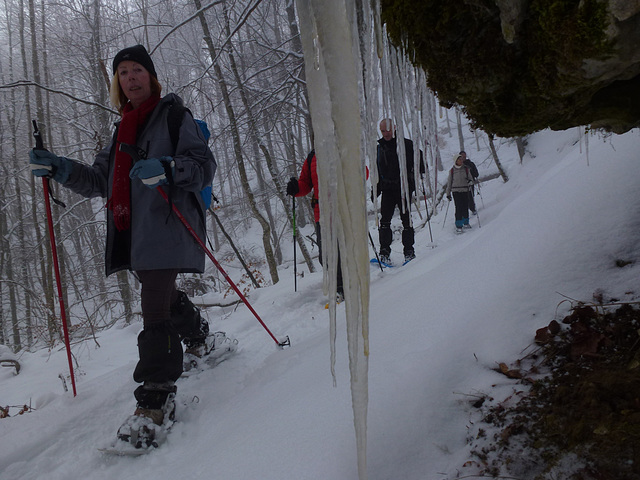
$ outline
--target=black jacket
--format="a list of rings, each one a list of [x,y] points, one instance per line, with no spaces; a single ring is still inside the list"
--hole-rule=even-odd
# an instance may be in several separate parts
[[[467,158],[463,163],[466,167],[468,167],[473,178],[475,179],[479,177],[479,173],[477,168],[474,162]]]
[[[377,164],[379,179],[377,187],[378,194],[387,191],[391,192],[394,191],[401,192],[401,179],[396,139],[395,137],[388,141],[383,138],[378,139],[377,152]],[[406,168],[408,177],[410,192],[413,193],[416,189],[415,185],[414,164],[413,159],[414,155],[413,142],[405,137]],[[422,151],[420,151],[420,171],[424,174],[424,164],[422,156]]]

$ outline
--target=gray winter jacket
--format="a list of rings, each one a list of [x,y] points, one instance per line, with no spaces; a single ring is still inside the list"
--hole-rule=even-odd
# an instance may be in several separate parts
[[[451,192],[468,192],[472,184],[473,186],[473,178],[468,167],[464,166],[457,168],[455,166],[450,169],[446,191],[447,196],[451,195]]]
[[[131,181],[131,228],[121,233],[115,227],[112,211],[107,209],[107,236],[105,256],[106,276],[124,269],[134,270],[177,269],[181,272],[203,272],[205,260],[204,252],[158,191],[146,187],[138,178]],[[175,172],[173,176],[173,186],[166,185],[162,187],[175,205],[201,239],[205,241],[205,207],[199,192],[212,182],[216,168],[216,163],[199,127],[185,110],[175,154],[169,133],[167,118],[169,105],[181,99],[172,93],[161,99],[137,138],[137,147],[147,153],[146,158],[158,158],[171,155],[175,161]],[[84,197],[96,197],[111,198],[113,173],[118,122],[111,145],[99,152],[91,166],[74,161],[72,171],[68,180],[64,185]]]

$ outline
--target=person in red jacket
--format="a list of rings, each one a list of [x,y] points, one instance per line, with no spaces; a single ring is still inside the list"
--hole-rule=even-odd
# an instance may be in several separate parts
[[[298,179],[292,177],[287,185],[287,195],[298,197],[304,196],[313,191],[313,196],[311,201],[314,211],[315,227],[319,252],[319,260],[322,265],[322,249],[320,221],[320,214],[318,196],[318,179],[316,167],[316,159],[315,150],[312,150],[308,155],[304,163]],[[342,277],[340,257],[338,257],[337,284],[337,289],[338,301],[342,301],[344,297],[343,281]]]

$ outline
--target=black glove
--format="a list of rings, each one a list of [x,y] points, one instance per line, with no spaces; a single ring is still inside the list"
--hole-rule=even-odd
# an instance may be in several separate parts
[[[291,177],[287,185],[287,189],[286,191],[287,195],[294,196],[299,192],[299,188],[298,181],[295,177]]]

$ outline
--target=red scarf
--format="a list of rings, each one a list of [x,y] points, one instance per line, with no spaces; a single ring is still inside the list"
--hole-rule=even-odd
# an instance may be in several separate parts
[[[131,216],[130,199],[130,181],[129,174],[132,164],[132,158],[126,153],[120,151],[119,144],[124,143],[131,145],[136,145],[137,133],[157,105],[160,99],[160,95],[153,95],[134,110],[130,102],[124,106],[122,118],[118,131],[117,137],[112,189],[112,197],[107,204],[113,213],[115,225],[118,231],[123,231],[129,229]]]

